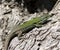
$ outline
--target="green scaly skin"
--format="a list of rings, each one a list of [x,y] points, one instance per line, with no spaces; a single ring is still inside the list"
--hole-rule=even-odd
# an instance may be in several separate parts
[[[28,32],[34,28],[35,28],[37,24],[42,25],[43,25],[43,23],[47,21],[49,17],[51,17],[53,15],[45,14],[40,17],[36,17],[22,24],[15,26],[9,34],[6,39],[4,46],[4,50],[8,50],[8,45],[9,47],[10,42],[13,38],[17,36],[20,37],[22,33],[24,33]],[[15,33],[18,31],[19,31],[19,33]]]

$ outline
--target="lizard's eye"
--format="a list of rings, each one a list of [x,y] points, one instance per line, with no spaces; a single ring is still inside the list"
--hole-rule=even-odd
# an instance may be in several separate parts
[[[5,8],[7,5],[4,5]]]

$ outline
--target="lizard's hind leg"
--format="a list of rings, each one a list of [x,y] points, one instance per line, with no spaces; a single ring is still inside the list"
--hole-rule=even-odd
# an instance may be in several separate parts
[[[22,31],[18,31],[17,34],[18,32],[18,39],[20,40],[22,38],[20,38],[22,34]]]
[[[27,39],[24,35],[27,33],[20,31],[19,30],[18,34],[19,32],[18,37],[19,40],[23,39]],[[25,37],[22,37],[23,36]]]

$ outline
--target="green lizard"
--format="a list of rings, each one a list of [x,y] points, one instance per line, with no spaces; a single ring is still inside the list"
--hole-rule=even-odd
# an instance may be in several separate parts
[[[54,10],[57,5],[59,4],[60,0],[57,0],[57,1],[53,7],[52,11],[53,10]],[[55,1],[56,0],[54,0],[54,1]]]
[[[14,37],[18,36],[18,39],[20,37],[22,33],[24,33],[28,32],[37,26],[38,23],[41,27],[48,19],[48,18],[52,16],[53,15],[45,14],[40,17],[36,17],[22,24],[15,26],[12,30],[7,37],[5,42],[4,45],[4,50],[8,50],[8,45],[9,47],[10,42]],[[19,34],[18,32],[19,30]],[[16,34],[16,32],[17,32],[17,33]]]

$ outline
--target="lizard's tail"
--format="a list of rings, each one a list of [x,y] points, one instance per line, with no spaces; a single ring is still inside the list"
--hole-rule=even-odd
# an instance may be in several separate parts
[[[8,50],[8,45],[9,47],[10,42],[13,38],[17,36],[17,34],[12,33],[8,35],[4,44],[4,50]]]

